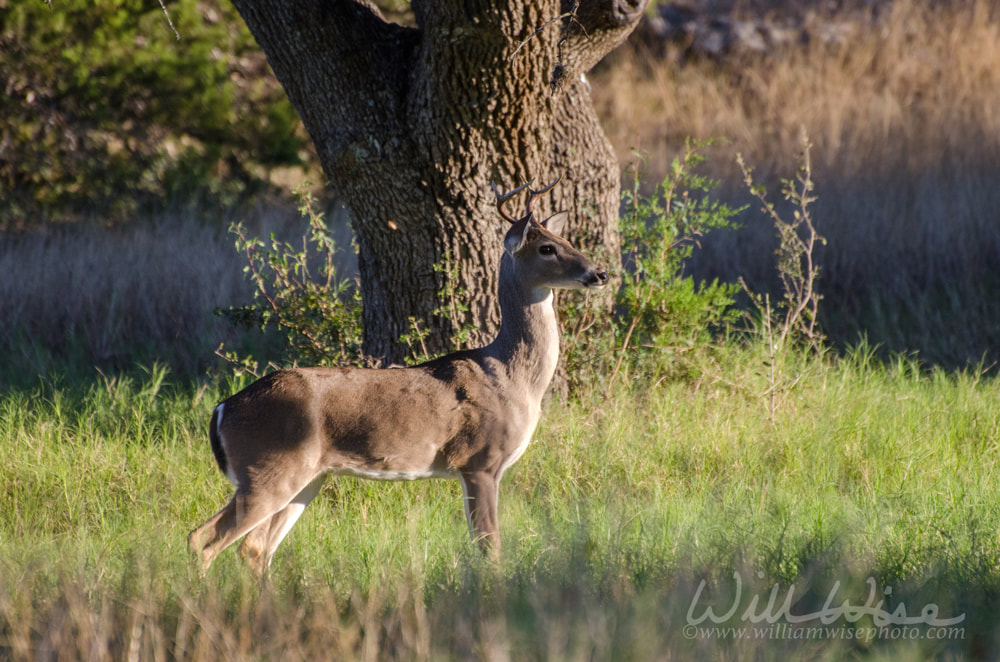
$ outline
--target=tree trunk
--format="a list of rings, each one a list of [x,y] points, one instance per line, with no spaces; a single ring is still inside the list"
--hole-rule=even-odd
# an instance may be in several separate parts
[[[457,331],[471,327],[470,345],[489,341],[500,323],[495,295],[504,224],[495,211],[491,180],[505,191],[534,177],[537,186],[561,175],[563,179],[538,211],[571,210],[567,234],[580,248],[617,266],[619,171],[613,151],[597,121],[582,74],[629,34],[640,16],[646,0],[582,0],[573,17],[559,15],[573,10],[574,2],[494,0],[414,0],[415,29],[384,22],[373,9],[349,0],[233,0],[304,122],[335,193],[349,205],[358,242],[366,354],[399,363],[410,351],[400,339],[416,323],[429,334],[425,346],[432,355],[454,349]]]

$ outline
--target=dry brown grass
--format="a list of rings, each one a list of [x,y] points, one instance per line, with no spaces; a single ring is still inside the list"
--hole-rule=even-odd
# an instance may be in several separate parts
[[[5,358],[16,366],[36,367],[40,374],[59,364],[72,364],[78,356],[88,364],[129,368],[128,363],[153,350],[163,351],[160,359],[174,364],[177,369],[193,369],[213,348],[210,343],[225,330],[212,318],[213,307],[229,299],[247,299],[247,289],[241,281],[240,265],[224,230],[181,219],[166,220],[118,229],[67,229],[10,239],[0,244],[0,270],[9,275],[0,286],[0,314],[6,321],[0,339],[19,354]]]
[[[595,102],[622,161],[630,160],[633,146],[650,151],[650,171],[660,173],[686,138],[726,137],[751,162],[783,172],[794,166],[801,126],[806,127],[816,147],[815,165],[841,178],[865,176],[875,169],[904,167],[908,173],[920,173],[956,156],[994,163],[1000,161],[1000,13],[988,0],[970,0],[942,8],[924,0],[897,0],[885,16],[870,24],[857,24],[853,38],[837,46],[821,43],[757,58],[737,57],[721,63],[705,61],[679,66],[669,58],[657,60],[640,47],[620,49],[611,64],[593,77]]]
[[[37,589],[33,595],[0,586],[0,650],[6,660],[213,660],[324,659],[375,660],[398,655],[406,659],[431,660],[430,642],[432,625],[419,587],[413,592],[401,587],[395,596],[384,590],[365,596],[356,593],[350,601],[340,602],[331,594],[319,591],[316,600],[307,595],[263,591],[244,582],[222,589],[174,592],[155,577],[143,577],[134,588],[122,587],[120,594],[95,585],[91,577],[61,577],[57,592],[49,587]]]
[[[994,327],[1000,316],[1000,212],[1000,10],[986,0],[942,4],[918,0],[897,0],[879,20],[858,24],[852,38],[838,46],[820,43],[763,57],[687,63],[655,59],[640,49],[626,50],[593,79],[595,101],[622,161],[630,160],[633,146],[645,150],[650,181],[658,181],[686,138],[726,137],[732,143],[720,150],[713,166],[728,196],[739,197],[739,174],[732,157],[740,151],[764,181],[795,174],[801,129],[805,128],[814,146],[812,157],[819,200],[815,208],[818,230],[830,240],[821,256],[824,323],[834,340],[851,343],[861,332],[894,350],[919,350],[927,360],[953,365],[1000,353]],[[759,288],[773,282],[773,232],[764,217],[749,215],[744,232],[709,242],[696,268],[699,273],[733,280],[741,274]]]
[[[224,340],[232,344],[239,336],[229,323],[213,315],[215,308],[250,302],[253,288],[243,276],[245,258],[236,252],[226,219],[203,219],[177,214],[109,228],[45,226],[17,235],[0,236],[0,320],[0,345],[9,348],[0,362],[0,384],[54,371],[92,370],[93,366],[114,369],[133,369],[135,362],[164,361],[179,375],[194,376],[214,362],[213,350]],[[272,232],[285,237],[301,236],[304,222],[293,209],[272,207],[246,214],[247,224],[255,234],[266,237]],[[343,226],[343,219],[336,219],[334,225]]]

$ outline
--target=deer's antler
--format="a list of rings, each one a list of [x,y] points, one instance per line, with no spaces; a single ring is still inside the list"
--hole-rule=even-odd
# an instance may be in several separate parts
[[[561,173],[556,179],[546,186],[539,190],[534,190],[529,188],[529,198],[526,207],[526,214],[531,215],[534,202],[540,197],[551,190],[557,184],[561,181]]]
[[[533,183],[533,179],[505,194],[501,194],[496,186],[495,182],[491,182],[491,187],[497,199],[496,205],[498,211],[504,219],[513,224],[519,221],[503,209],[503,205],[511,198]]]

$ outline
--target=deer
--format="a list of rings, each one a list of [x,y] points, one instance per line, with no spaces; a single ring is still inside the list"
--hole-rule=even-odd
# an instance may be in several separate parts
[[[467,524],[472,539],[489,558],[499,558],[500,540],[498,514],[499,483],[504,474],[524,453],[540,420],[543,398],[558,365],[559,329],[553,303],[555,289],[596,289],[606,286],[610,276],[560,236],[568,213],[562,210],[539,222],[534,218],[533,204],[558,183],[559,178],[539,190],[531,190],[532,180],[503,195],[492,182],[498,214],[511,225],[504,238],[497,293],[502,320],[494,341],[483,347],[458,351],[411,367],[375,368],[345,367],[308,367],[278,370],[264,376],[214,407],[208,433],[217,465],[236,489],[228,504],[188,536],[188,543],[205,573],[219,553],[242,537],[239,554],[258,576],[266,577],[276,549],[331,474],[377,480],[458,479],[461,483]],[[526,213],[518,219],[506,210],[504,204],[527,188]]]

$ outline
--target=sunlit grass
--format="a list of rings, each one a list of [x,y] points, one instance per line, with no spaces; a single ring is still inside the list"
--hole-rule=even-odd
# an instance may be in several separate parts
[[[13,660],[34,657],[48,645],[72,659],[102,645],[116,657],[134,645],[150,655],[267,657],[288,647],[308,655],[329,649],[353,657],[394,654],[421,658],[485,656],[507,650],[518,658],[581,659],[613,649],[635,659],[696,651],[756,651],[773,658],[793,644],[761,640],[687,641],[681,633],[697,582],[706,578],[719,605],[733,589],[733,571],[748,581],[747,592],[794,586],[804,605],[821,603],[835,581],[854,602],[863,603],[869,576],[908,604],[936,603],[944,614],[967,613],[968,636],[960,641],[918,642],[917,656],[967,651],[971,640],[994,647],[990,607],[1000,587],[1000,470],[998,458],[1000,383],[966,374],[923,373],[906,360],[882,366],[863,349],[847,360],[810,359],[810,374],[792,390],[772,424],[759,390],[765,382],[752,349],[729,348],[725,369],[710,380],[622,388],[609,400],[599,396],[549,406],[531,449],[508,473],[500,490],[505,559],[496,567],[483,560],[468,539],[458,485],[445,480],[387,484],[333,478],[276,553],[270,588],[260,592],[232,549],[202,579],[186,550],[185,535],[229,499],[229,484],[215,468],[203,429],[212,405],[226,387],[171,385],[158,368],[142,380],[96,380],[89,386],[45,386],[6,394],[0,402],[0,492],[6,505],[0,524],[4,581],[0,596],[0,650]],[[822,641],[809,654],[830,656],[869,649],[841,641]],[[892,641],[875,641],[871,650],[900,651]]]

